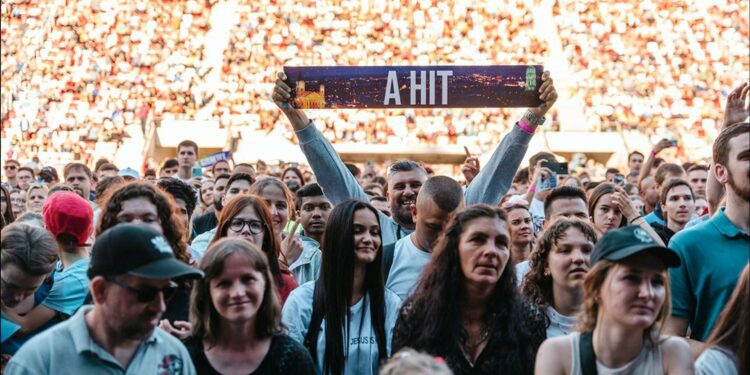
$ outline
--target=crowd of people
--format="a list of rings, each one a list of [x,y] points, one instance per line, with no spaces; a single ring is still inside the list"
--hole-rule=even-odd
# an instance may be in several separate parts
[[[387,65],[472,64],[542,64],[538,57],[549,54],[551,41],[540,33],[533,9],[547,3],[525,0],[477,5],[465,0],[449,2],[413,1],[334,2],[317,3],[237,1],[238,23],[230,26],[230,36],[219,67],[208,66],[205,51],[214,1],[46,1],[3,3],[2,130],[6,143],[5,158],[24,159],[38,158],[46,165],[62,165],[70,159],[90,164],[99,157],[113,158],[129,125],[159,124],[165,118],[194,120],[201,109],[207,109],[203,119],[214,119],[222,126],[248,126],[267,131],[275,130],[296,142],[263,89],[273,84],[274,71],[281,65]],[[570,65],[569,95],[582,98],[585,125],[591,129],[636,129],[652,137],[673,137],[681,141],[681,148],[709,146],[720,118],[714,109],[725,98],[732,81],[750,69],[747,53],[750,32],[744,18],[748,11],[748,3],[723,0],[685,4],[659,0],[628,4],[599,1],[553,1],[553,29],[563,49],[566,63]],[[335,143],[459,144],[490,151],[511,128],[516,110],[504,109],[444,110],[331,111],[315,113],[326,137]],[[560,120],[553,109],[547,129],[557,129]],[[218,82],[206,82],[213,68],[221,70]]]
[[[158,170],[137,171],[100,160],[93,167],[73,161],[60,170],[25,167],[16,160],[5,160],[2,191],[2,352],[6,374],[80,373],[257,374],[480,374],[515,373],[743,374],[749,369],[748,320],[750,313],[750,122],[750,85],[746,82],[732,89],[723,108],[719,134],[712,147],[712,163],[677,165],[660,153],[673,145],[661,140],[648,155],[632,152],[627,171],[608,170],[604,181],[580,172],[559,173],[556,154],[537,152],[521,167],[529,143],[559,98],[551,76],[545,71],[538,93],[541,103],[518,118],[481,169],[470,156],[462,169],[467,186],[448,176],[435,175],[419,161],[401,160],[384,169],[344,163],[305,111],[290,106],[291,90],[279,72],[270,97],[307,158],[309,170],[290,165],[280,172],[263,165],[219,160],[195,178],[200,142],[184,140]]]

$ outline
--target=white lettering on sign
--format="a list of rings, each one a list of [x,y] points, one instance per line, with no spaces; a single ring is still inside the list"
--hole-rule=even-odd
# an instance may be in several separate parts
[[[401,101],[399,91],[396,71],[389,71],[388,74],[386,91],[383,105],[389,105],[391,99],[395,99],[395,105],[401,105]]]
[[[453,71],[449,70],[441,70],[435,71],[432,70],[428,71],[419,71],[419,77],[417,77],[417,71],[410,71],[410,105],[435,105],[436,77],[441,77],[441,105],[448,105],[448,77],[453,76]],[[387,84],[383,105],[391,105],[391,100],[395,100],[395,105],[401,105],[401,101],[396,71],[388,71]],[[419,91],[419,100],[417,100],[417,94]]]

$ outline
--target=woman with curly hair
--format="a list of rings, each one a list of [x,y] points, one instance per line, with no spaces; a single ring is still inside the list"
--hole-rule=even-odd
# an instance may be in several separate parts
[[[152,228],[165,237],[171,246],[176,258],[187,264],[193,265],[195,264],[188,250],[177,206],[173,198],[152,184],[143,182],[133,182],[121,186],[111,192],[102,202],[102,214],[96,230],[97,236],[110,228],[122,223],[133,223],[146,225]],[[167,308],[162,318],[172,321],[187,321],[189,313],[189,300],[190,284],[186,281],[182,281],[178,289],[167,303]]]
[[[574,329],[577,314],[583,301],[583,281],[590,267],[590,256],[597,239],[595,231],[588,223],[577,219],[560,218],[552,223],[543,233],[530,260],[530,270],[526,275],[522,290],[522,294],[542,311],[546,313],[547,338],[570,334]]]
[[[535,353],[545,336],[543,314],[521,298],[517,289],[514,269],[510,264],[510,236],[503,209],[482,205],[473,205],[457,213],[434,248],[433,255],[414,294],[405,301],[398,318],[393,337],[393,351],[408,347],[444,358],[455,374],[529,374],[533,373]]]
[[[584,280],[584,298],[578,321],[578,332],[548,339],[539,349],[536,360],[536,373],[574,375],[594,373],[654,375],[659,374],[693,374],[693,358],[687,342],[683,338],[661,335],[662,327],[671,310],[668,269],[678,267],[681,261],[677,253],[661,245],[645,231],[636,225],[610,230],[599,239],[590,258],[592,266]]]

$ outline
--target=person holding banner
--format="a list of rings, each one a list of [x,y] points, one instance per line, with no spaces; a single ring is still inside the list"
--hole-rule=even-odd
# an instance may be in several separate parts
[[[480,171],[465,191],[465,204],[484,203],[496,205],[510,186],[536,128],[545,122],[545,115],[558,98],[549,71],[542,73],[541,85],[538,91],[542,104],[537,107],[528,109],[513,129],[502,141],[485,167]],[[327,196],[334,205],[346,199],[359,199],[367,202],[367,196],[357,181],[349,172],[345,165],[331,145],[315,127],[304,111],[293,106],[292,88],[285,82],[287,78],[286,73],[280,72],[271,98],[287,117],[296,133],[302,150]],[[427,172],[415,162],[416,167],[399,170],[391,169],[388,174],[388,199],[394,219],[379,213],[381,225],[383,244],[388,245],[407,235],[413,231],[415,226],[411,212],[411,208],[421,187],[428,178]]]

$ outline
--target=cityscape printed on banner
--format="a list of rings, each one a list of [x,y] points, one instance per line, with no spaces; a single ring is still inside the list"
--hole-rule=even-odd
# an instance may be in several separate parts
[[[339,108],[489,108],[512,107],[535,107],[541,104],[537,91],[541,84],[542,65],[497,65],[493,66],[406,66],[362,67],[284,67],[288,79],[287,83],[293,90],[295,107],[306,109]]]

